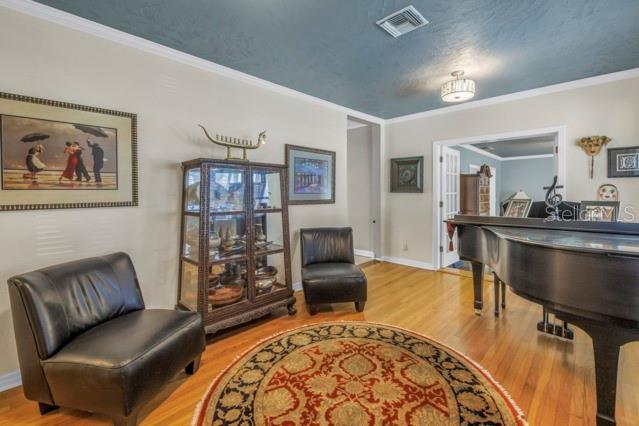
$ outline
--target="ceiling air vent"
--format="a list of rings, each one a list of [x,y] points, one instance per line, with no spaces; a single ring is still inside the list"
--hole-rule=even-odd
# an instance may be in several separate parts
[[[425,25],[429,22],[416,10],[414,6],[409,6],[389,15],[381,20],[377,21],[377,24],[391,35],[396,38]]]

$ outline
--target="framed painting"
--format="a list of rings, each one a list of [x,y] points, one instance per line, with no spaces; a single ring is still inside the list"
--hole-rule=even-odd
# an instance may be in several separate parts
[[[423,157],[412,157],[391,159],[391,192],[400,193],[423,193]]]
[[[509,200],[506,206],[504,215],[505,217],[524,218],[528,217],[529,212],[532,204],[532,199],[516,199],[514,198]]]
[[[613,148],[608,148],[608,178],[635,177],[639,177],[639,146],[633,146],[635,147]]]
[[[581,201],[580,206],[580,219],[586,221],[594,221],[615,222],[617,221],[620,205],[619,201],[598,201]]]
[[[74,208],[138,206],[137,150],[137,120],[135,114],[0,92],[0,211]]]
[[[336,152],[286,144],[285,149],[286,164],[288,169],[288,194],[289,204],[330,204],[335,203],[335,172]]]

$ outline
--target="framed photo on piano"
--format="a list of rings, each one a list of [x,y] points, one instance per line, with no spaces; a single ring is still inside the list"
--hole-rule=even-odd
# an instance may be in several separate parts
[[[580,204],[580,219],[586,221],[612,222],[616,222],[618,217],[618,213],[620,206],[620,201],[582,201]]]
[[[521,218],[527,218],[532,204],[532,199],[517,199],[513,198],[508,201],[505,209],[504,216],[506,217]]]

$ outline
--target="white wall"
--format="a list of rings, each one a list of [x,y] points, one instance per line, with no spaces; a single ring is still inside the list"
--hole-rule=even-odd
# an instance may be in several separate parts
[[[630,79],[464,110],[388,124],[386,128],[384,167],[388,170],[390,158],[423,155],[425,159],[425,190],[423,194],[390,194],[388,181],[384,182],[384,255],[420,262],[433,263],[432,244],[432,141],[478,136],[565,125],[567,130],[566,157],[567,170],[566,187],[567,199],[576,201],[594,199],[597,187],[604,182],[611,182],[618,186],[623,203],[639,205],[639,179],[606,179],[606,153],[596,158],[595,179],[589,180],[587,172],[588,160],[577,145],[579,137],[604,134],[612,138],[610,147],[639,146],[639,78]],[[401,250],[404,242],[409,246],[407,251]]]
[[[552,157],[502,161],[501,164],[501,176],[499,179],[502,185],[498,191],[498,200],[504,200],[511,196],[518,191],[522,190],[534,201],[544,201],[546,190],[543,189],[544,186],[549,186],[555,173],[554,169],[555,159]],[[589,199],[595,199],[594,192]],[[605,156],[602,156],[601,160],[605,160]],[[571,200],[574,201],[582,201],[580,200]]]
[[[293,258],[293,280],[298,282],[300,274],[298,231],[303,226],[343,226],[347,224],[346,160],[346,116],[343,112],[233,80],[0,8],[0,91],[53,99],[137,113],[139,126],[140,208],[88,209],[0,213],[0,282],[5,282],[10,276],[54,263],[121,250],[129,253],[132,257],[142,284],[142,291],[148,307],[172,307],[176,301],[178,267],[180,174],[180,162],[197,157],[224,157],[224,150],[204,140],[197,124],[202,123],[214,132],[252,138],[266,128],[268,136],[267,145],[249,153],[249,159],[284,164],[284,143],[333,149],[337,154],[336,183],[336,203],[331,205],[291,206],[290,212]],[[3,343],[0,358],[0,375],[18,369],[6,284],[0,286],[0,339]],[[47,246],[42,231],[55,231],[60,239],[58,247]]]
[[[349,224],[353,229],[354,245],[355,249],[373,251],[372,230],[372,194],[373,188],[371,188],[373,178],[372,171],[372,138],[370,125],[348,130],[347,139],[347,147],[348,157],[347,161],[348,193],[348,218]]]

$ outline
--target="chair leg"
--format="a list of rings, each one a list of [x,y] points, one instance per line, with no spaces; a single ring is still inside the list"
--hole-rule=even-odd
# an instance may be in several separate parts
[[[317,314],[318,310],[318,309],[317,305],[313,304],[308,304],[308,308],[310,315],[314,315]]]
[[[501,289],[501,295],[502,299],[501,306],[504,310],[506,307],[506,286],[504,282],[502,281],[500,281]]]
[[[358,313],[359,312],[363,312],[365,305],[366,301],[357,301],[359,302],[355,302],[355,307]]]
[[[58,406],[39,402],[38,404],[39,406],[39,410],[41,415],[44,415],[59,408]]]
[[[185,371],[187,375],[192,375],[197,372],[200,366],[201,361],[201,357],[202,355],[201,354],[185,367]]]
[[[113,424],[115,426],[136,426],[138,422],[138,413],[137,411],[132,413],[128,416],[115,416],[112,418]]]

